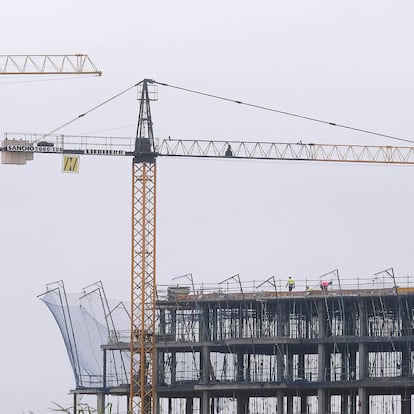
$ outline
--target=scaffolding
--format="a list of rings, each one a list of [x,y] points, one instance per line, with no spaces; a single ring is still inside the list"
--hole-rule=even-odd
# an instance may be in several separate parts
[[[329,272],[334,283],[327,289],[319,289],[320,279],[306,282],[289,293],[273,278],[268,280],[272,290],[266,290],[265,283],[242,283],[238,274],[216,285],[195,285],[191,275],[186,283],[157,287],[156,350],[156,386],[157,412],[161,414],[268,414],[337,413],[362,414],[411,413],[414,388],[414,290],[409,281],[377,274],[374,279],[340,280],[338,271]],[[105,395],[121,395],[128,399],[129,379],[124,365],[129,357],[128,332],[125,332],[128,306],[106,300],[101,284],[93,284],[79,296],[81,308],[70,306],[61,284],[42,295],[58,322],[62,332],[75,375],[76,388],[72,392],[75,396],[83,394],[98,395],[98,406],[105,407]],[[81,331],[91,329],[93,317],[97,326],[94,343],[86,346],[85,339],[92,335]],[[122,324],[118,326],[113,315],[122,308]],[[93,356],[95,366],[87,361]]]

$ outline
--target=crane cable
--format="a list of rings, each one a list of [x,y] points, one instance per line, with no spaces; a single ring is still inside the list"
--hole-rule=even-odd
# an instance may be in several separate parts
[[[199,91],[165,83],[153,81],[153,83],[163,86],[208,97],[216,99],[234,103],[246,106],[277,113],[310,121],[346,129],[367,134],[383,137],[391,139],[410,143],[414,143],[414,140],[411,140],[395,136],[374,131],[350,126],[349,125],[341,124],[320,119],[308,116],[264,106],[250,103],[217,95],[212,94]]]
[[[109,98],[85,112],[81,114],[67,122],[61,125],[49,132],[42,136],[45,137],[50,136],[59,130],[63,128],[77,120],[92,112],[113,100],[122,95],[141,84],[144,81],[141,81],[131,86],[124,90]]]
[[[277,113],[306,120],[331,126],[333,126],[358,132],[382,137],[409,143],[414,143],[414,140],[411,140],[383,133],[366,129],[354,127],[347,125],[324,120],[312,117],[265,106],[249,103],[234,99],[199,91],[191,89],[152,80],[151,83],[179,90],[204,96],[254,108]],[[144,82],[144,80],[131,86],[115,95],[69,121],[52,130],[44,135],[45,138],[88,114],[136,87]]]

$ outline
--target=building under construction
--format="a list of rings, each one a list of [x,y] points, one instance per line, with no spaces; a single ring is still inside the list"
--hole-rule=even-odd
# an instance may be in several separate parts
[[[320,280],[299,285],[291,292],[273,278],[261,283],[242,283],[237,275],[220,284],[195,286],[191,274],[188,280],[192,283],[158,287],[156,334],[156,413],[175,414],[204,414],[343,413],[411,413],[414,390],[414,291],[409,280],[400,281],[389,271],[368,281],[340,281],[337,271],[332,273],[333,284],[322,290],[319,286]],[[75,376],[76,386],[73,390],[75,411],[78,397],[83,394],[97,396],[98,411],[104,412],[105,402],[111,396],[121,396],[127,401],[129,393],[129,354],[130,350],[128,305],[107,300],[101,284],[94,284],[75,297],[67,295],[61,282],[40,296],[55,316],[63,335]]]

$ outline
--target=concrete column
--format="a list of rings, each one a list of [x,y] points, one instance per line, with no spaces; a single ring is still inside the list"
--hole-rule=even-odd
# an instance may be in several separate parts
[[[159,309],[159,325],[160,335],[166,335],[166,328],[165,330],[166,324],[165,309],[161,309],[163,308]]]
[[[249,401],[249,397],[242,394],[238,394],[236,398],[237,398],[237,414],[248,414]]]
[[[276,348],[276,356],[277,368],[276,366],[277,372],[277,381],[281,382],[285,380],[284,375],[284,368],[285,360],[284,362],[285,346],[283,345],[277,345]]]
[[[320,343],[318,346],[318,381],[326,381],[326,346]],[[318,316],[319,334],[319,338],[324,338],[326,335],[326,313],[325,302],[321,300],[318,303]],[[328,412],[327,392],[325,389],[319,388],[317,392],[318,394],[318,413],[324,413]]]
[[[176,312],[175,310],[171,310],[171,334],[174,340],[177,340],[177,323]]]
[[[177,352],[173,351],[171,353],[171,385],[176,384],[176,353]]]
[[[323,338],[326,336],[327,330],[327,320],[325,303],[323,300],[319,301],[317,305],[318,307],[318,314],[319,334],[319,338]]]
[[[165,353],[161,351],[156,350],[156,366],[157,368],[154,373],[154,377],[156,378],[156,383],[159,384],[165,384],[165,364],[164,366]]]
[[[73,394],[73,414],[77,414],[77,394]],[[129,408],[129,403],[128,406]]]
[[[284,381],[284,345],[275,345],[276,352],[277,374],[277,381]],[[282,301],[279,299],[276,304],[276,310],[278,318],[277,319],[277,336],[280,338],[284,336],[285,314],[284,307]],[[283,398],[281,405],[283,408]],[[279,396],[278,398],[278,407],[279,405]]]
[[[327,351],[327,345],[320,343],[318,345],[318,381],[322,382],[326,381],[327,369],[329,366],[329,355]],[[327,328],[326,310],[324,301],[319,301],[318,306],[318,314],[319,334],[319,338],[323,338],[326,336]],[[328,413],[328,394],[326,389],[318,388],[318,413]]]
[[[97,396],[97,414],[104,414],[105,412],[105,394],[103,393],[98,393]]]
[[[401,394],[401,413],[407,414],[411,414],[412,413],[411,406],[411,394],[409,393],[403,393],[405,394]]]
[[[402,347],[402,367],[401,365],[402,372],[402,376],[405,377],[409,377],[410,375],[411,370],[410,363],[410,348],[409,344],[403,344]]]
[[[344,346],[341,352],[341,366],[342,364],[341,372],[341,376],[340,380],[349,380],[350,378],[350,353],[347,352],[349,351],[346,346]]]
[[[365,343],[359,343],[359,379],[362,380],[368,377],[368,356],[367,347]],[[359,400],[358,405],[359,411],[358,409],[358,414],[369,414],[369,396],[367,395],[367,391],[365,387],[358,387],[358,394]]]
[[[327,346],[324,344],[319,343],[318,346],[318,381],[322,382],[327,380],[327,373],[329,366],[329,355],[327,351]]]
[[[210,355],[210,351],[207,345],[204,345],[210,340],[209,327],[209,310],[208,305],[202,308],[202,312],[199,329],[199,339],[202,344],[202,349],[200,355],[200,371],[201,382],[205,384],[209,383],[211,375],[210,374],[211,366]]]
[[[359,343],[358,351],[359,355],[359,380],[361,380],[368,377],[368,356],[367,347],[365,343]]]
[[[300,397],[300,413],[303,414],[307,414],[307,396],[303,394],[301,394]]]
[[[210,357],[210,351],[208,347],[208,346],[203,345],[202,348],[200,358],[201,371],[201,375],[202,383],[207,384],[210,380],[210,368],[211,364]]]
[[[158,413],[159,412],[160,402],[160,398],[156,392],[153,397],[154,399],[154,413]]]
[[[212,319],[213,317],[212,323],[213,327],[212,328],[212,340],[215,341],[218,339],[217,336],[218,329],[217,312],[217,308],[213,308],[213,312]],[[220,339],[222,339],[221,337]]]
[[[277,336],[281,338],[286,335],[287,330],[286,323],[286,315],[287,313],[285,309],[284,303],[279,299],[276,305],[276,309],[278,317],[277,332]],[[283,344],[276,345],[277,381],[281,382],[285,381],[284,373],[285,369],[285,358],[284,358],[286,350]],[[283,390],[277,390],[277,414],[284,414],[284,394]]]
[[[298,373],[297,371],[298,378],[303,379],[305,378],[305,366],[304,362],[305,358],[304,357],[304,352],[303,354],[302,352],[298,354]]]
[[[164,368],[164,354],[160,352],[155,348],[154,349],[155,354],[154,361],[154,371],[152,372],[153,380],[154,382],[155,380],[155,386],[157,387],[160,382],[161,377],[163,382],[165,377]],[[153,397],[154,403],[153,401],[154,407],[154,413],[158,413],[159,411],[159,399],[158,395],[155,391]],[[161,364],[160,363],[160,359],[162,359]]]
[[[341,414],[348,414],[348,395],[347,393],[343,393],[341,396]]]
[[[244,380],[243,376],[244,372],[244,356],[243,352],[239,351],[237,353],[237,376],[236,380],[239,382],[243,382]]]
[[[364,387],[359,387],[358,389],[358,393],[359,401],[358,405],[359,411],[358,409],[358,414],[369,414],[369,396],[367,395],[366,388]]]
[[[255,328],[253,325],[251,335],[260,338],[263,336],[263,317],[264,313],[263,304],[259,302],[258,301],[255,307],[256,311],[256,317],[257,325]],[[254,309],[254,304],[253,307]]]
[[[352,389],[350,392],[350,411],[349,409],[350,414],[356,414],[356,392]]]
[[[204,306],[202,310],[202,313],[200,318],[199,327],[199,341],[201,342],[210,340],[209,323],[209,310],[208,306]]]
[[[287,414],[293,414],[293,395],[289,394],[287,396]]]
[[[250,382],[251,380],[251,362],[250,353],[247,353],[247,365],[246,376],[245,380],[246,382]]]
[[[177,324],[176,311],[173,309],[171,309],[171,334],[174,341],[177,341]],[[171,351],[171,383],[172,385],[176,384],[176,353],[175,351]]]
[[[367,311],[365,299],[361,298],[359,300],[359,328],[360,336],[362,337],[367,336],[367,319],[368,321],[367,315]]]
[[[349,376],[351,381],[353,381],[357,379],[356,376],[356,351],[353,346],[351,350],[350,349],[350,354],[349,359],[350,357],[349,364]]]
[[[290,352],[289,347],[288,345],[286,349],[287,350],[286,354],[287,362],[287,377],[288,381],[293,381],[293,354]]]
[[[284,395],[282,390],[277,390],[277,395],[276,393],[277,399],[277,414],[283,414],[284,412]]]
[[[358,360],[359,372],[359,380],[363,380],[369,376],[368,369],[368,356],[367,347],[366,343],[360,342],[358,346],[358,352],[359,356]],[[359,319],[360,337],[366,337],[368,332],[367,322],[368,318],[367,312],[366,303],[364,299],[360,298],[359,303]],[[358,387],[358,396],[359,400],[358,405],[358,414],[368,414],[369,410],[369,397],[367,391],[365,387]]]
[[[103,349],[103,374],[102,385],[103,389],[105,389],[107,385],[107,350],[105,349]]]
[[[193,399],[191,396],[190,398],[186,398],[186,414],[192,414],[193,410]],[[157,412],[156,410],[155,412]]]
[[[280,337],[284,336],[284,326],[286,322],[285,318],[285,314],[283,305],[281,301],[280,300],[277,302],[276,309],[278,318],[277,321],[277,336]]]
[[[207,391],[203,391],[201,399],[200,414],[210,414],[210,401],[209,394]]]
[[[328,394],[326,389],[323,389],[319,388],[318,391],[318,413],[329,413],[328,400]]]

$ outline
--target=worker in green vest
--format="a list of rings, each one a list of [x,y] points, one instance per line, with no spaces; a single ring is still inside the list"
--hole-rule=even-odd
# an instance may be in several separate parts
[[[295,286],[295,282],[294,279],[290,276],[289,276],[287,281],[286,288],[287,286],[290,293],[294,288]]]

